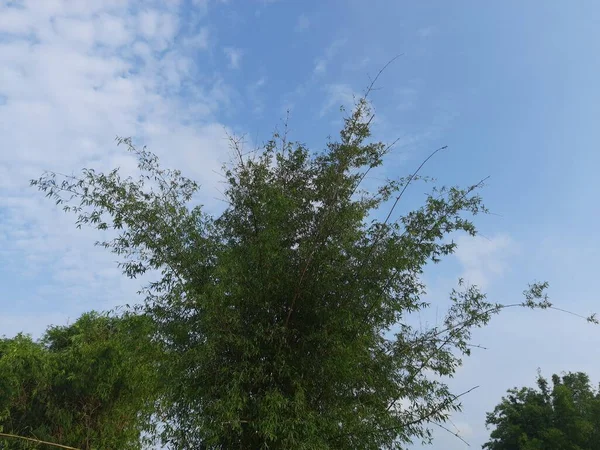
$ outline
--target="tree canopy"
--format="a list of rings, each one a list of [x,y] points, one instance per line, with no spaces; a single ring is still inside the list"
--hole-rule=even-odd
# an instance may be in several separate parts
[[[140,178],[122,177],[117,169],[105,174],[84,168],[80,176],[65,177],[50,171],[31,183],[75,216],[77,226],[89,225],[111,235],[98,243],[120,256],[124,274],[133,278],[150,271],[159,276],[145,288],[145,311],[158,326],[157,335],[167,356],[160,373],[169,380],[162,400],[163,440],[176,449],[349,449],[401,448],[410,441],[430,441],[430,424],[444,422],[451,412],[460,408],[460,393],[452,393],[443,379],[453,375],[468,351],[472,329],[485,325],[504,305],[489,302],[476,286],[461,284],[449,293],[451,304],[443,320],[430,328],[414,327],[408,317],[428,308],[422,276],[425,266],[455,252],[456,244],[450,239],[457,232],[477,234],[472,217],[486,210],[478,193],[481,183],[465,187],[434,187],[417,209],[399,212],[408,185],[423,180],[417,171],[395,178],[386,178],[376,189],[366,189],[364,181],[381,164],[393,146],[371,139],[372,110],[365,95],[345,119],[339,137],[317,152],[288,139],[287,132],[279,133],[255,151],[247,153],[239,140],[231,139],[234,160],[224,168],[226,208],[215,217],[194,203],[199,185],[176,170],[163,169],[154,154],[133,145],[131,139],[118,139],[138,160]],[[544,283],[531,285],[521,306],[549,307]]]
[[[152,351],[152,324],[147,317],[130,315],[119,317],[95,313],[86,313],[70,326],[50,327],[39,342],[24,335],[0,340],[0,431],[6,433],[74,447],[83,450],[108,448],[141,449],[143,432],[151,432],[152,422],[151,417],[155,409],[153,401],[157,399],[158,381],[153,363],[159,360],[156,353],[149,361]],[[3,442],[4,448],[18,449],[41,448],[31,441],[8,439]]]
[[[482,447],[491,450],[600,450],[600,391],[592,387],[588,376],[582,372],[552,376],[552,386],[539,374],[537,381],[537,388],[512,388],[508,393],[487,417],[486,425],[494,427],[489,441]]]

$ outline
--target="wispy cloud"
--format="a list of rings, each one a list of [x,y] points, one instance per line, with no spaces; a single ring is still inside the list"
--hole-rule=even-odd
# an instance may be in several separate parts
[[[325,73],[327,69],[327,63],[324,59],[320,59],[315,62],[313,73],[316,75],[320,75]]]
[[[296,32],[300,32],[305,31],[309,29],[311,25],[310,19],[304,14],[301,14],[298,18],[294,29]]]
[[[461,277],[468,283],[479,287],[485,289],[494,281],[505,274],[509,267],[509,258],[518,252],[518,248],[515,242],[507,234],[498,234],[490,238],[479,236],[475,237],[459,236],[456,241],[458,245],[455,255],[462,267],[462,272]]]
[[[338,53],[342,47],[346,44],[347,40],[345,39],[337,39],[330,44],[325,50],[324,54],[315,61],[314,65],[313,74],[319,76],[323,75],[327,72],[329,65],[333,59]]]
[[[394,94],[397,99],[396,108],[400,111],[407,111],[412,109],[416,106],[416,102],[418,95],[418,90],[414,88],[410,87],[405,87],[403,88],[395,89]]]
[[[307,79],[296,86],[297,87],[283,97],[282,111],[293,110],[297,101],[307,97],[309,92],[315,89],[319,91],[323,89],[323,79],[329,68],[330,64],[341,49],[346,43],[347,39],[337,39],[332,42],[325,50],[321,56],[314,60],[313,68]],[[321,110],[321,115],[325,114],[333,105],[327,106],[327,99]],[[330,88],[325,85],[325,91],[336,90],[336,88]]]
[[[243,51],[240,49],[232,47],[225,47],[223,50],[225,55],[227,58],[229,63],[229,67],[233,69],[239,69],[243,55]]]
[[[267,78],[263,76],[256,81],[250,84],[247,88],[247,96],[251,106],[252,110],[255,115],[259,115],[263,113],[264,107],[264,103],[263,96],[261,92],[267,82]]]
[[[431,36],[436,32],[435,27],[431,26],[426,26],[428,27],[423,27],[417,30],[417,35],[421,38],[427,38]]]
[[[201,50],[207,50],[209,47],[209,42],[210,36],[208,27],[201,27],[197,32],[190,36],[187,36],[182,39],[182,44],[186,47]]]
[[[348,84],[331,84],[324,87],[325,94],[325,99],[320,112],[320,116],[323,117],[334,108],[344,107],[348,108],[353,106],[355,99],[359,97],[358,93]]]

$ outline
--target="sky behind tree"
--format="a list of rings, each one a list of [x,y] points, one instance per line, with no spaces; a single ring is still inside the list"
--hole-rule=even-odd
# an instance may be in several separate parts
[[[244,134],[248,148],[265,141],[290,110],[290,135],[319,151],[341,125],[340,105],[349,106],[387,61],[401,55],[381,76],[371,97],[377,113],[373,131],[378,140],[399,140],[381,176],[410,173],[434,148],[449,145],[428,164],[423,173],[437,178],[439,183],[468,185],[490,175],[482,194],[493,214],[478,220],[482,236],[473,239],[460,236],[457,254],[425,274],[432,305],[447,306],[447,294],[459,277],[484,288],[492,301],[517,302],[530,281],[549,280],[551,299],[559,306],[584,314],[599,310],[595,285],[597,263],[600,180],[597,176],[600,108],[600,4],[593,0],[573,2],[377,1],[178,1],[0,0],[0,278],[3,288],[0,334],[13,335],[21,330],[39,336],[47,325],[71,323],[81,312],[136,302],[140,281],[125,280],[116,266],[114,256],[92,245],[98,239],[93,230],[76,230],[71,217],[63,214],[27,184],[47,169],[69,174],[83,168],[135,170],[134,162],[114,141],[115,136],[128,136],[157,154],[166,165],[180,169],[203,184],[201,200],[211,212],[222,210],[219,169],[230,157],[225,133]],[[476,349],[452,383],[457,391],[481,386],[464,399],[464,413],[452,417],[463,438],[476,447],[486,440],[485,417],[508,387],[527,385],[539,366],[545,374],[579,370],[600,381],[600,370],[594,356],[600,342],[599,330],[574,317],[552,311],[504,311],[489,327],[477,333],[475,342],[488,349]],[[456,450],[467,446],[440,429],[434,448]],[[405,209],[418,205],[425,190],[416,184],[405,201]]]

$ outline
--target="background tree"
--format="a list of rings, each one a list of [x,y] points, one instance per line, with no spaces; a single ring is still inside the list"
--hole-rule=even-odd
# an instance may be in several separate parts
[[[142,432],[151,432],[151,416],[155,409],[158,387],[156,367],[157,355],[152,353],[152,322],[146,317],[129,315],[121,317],[88,313],[69,326],[49,328],[38,343],[23,335],[0,341],[0,426],[3,432],[88,450],[105,448],[136,449],[142,447]],[[39,444],[11,439],[4,441],[5,448],[39,448]]]
[[[162,169],[155,155],[133,146],[131,139],[118,139],[138,160],[140,178],[121,178],[118,169],[105,174],[86,168],[79,177],[64,177],[52,172],[31,183],[76,216],[77,226],[88,225],[117,234],[98,243],[121,256],[123,273],[133,278],[151,270],[160,276],[146,287],[146,309],[158,325],[159,337],[169,358],[161,371],[168,379],[163,439],[174,448],[300,449],[401,448],[409,441],[430,440],[429,424],[443,422],[453,410],[460,409],[459,394],[450,392],[442,377],[452,376],[469,350],[471,329],[484,325],[503,305],[489,302],[476,286],[460,286],[449,294],[451,304],[442,323],[428,329],[412,327],[409,316],[430,306],[422,298],[426,291],[421,275],[425,266],[452,253],[457,245],[447,237],[457,232],[477,233],[470,217],[486,211],[477,192],[482,183],[466,187],[434,188],[419,208],[399,214],[398,209],[408,185],[420,179],[417,171],[405,177],[388,179],[371,191],[362,186],[368,174],[382,164],[391,146],[370,139],[371,109],[365,95],[346,119],[338,139],[328,141],[323,151],[310,151],[305,145],[288,140],[287,133],[277,134],[261,148],[247,154],[239,141],[232,138],[233,162],[224,168],[226,209],[215,218],[190,203],[199,186],[176,170]],[[524,302],[513,306],[551,306],[544,294],[545,284],[532,285]]]
[[[487,415],[486,425],[494,427],[489,440],[483,447],[492,450],[535,450],[539,449],[574,450],[600,450],[600,395],[598,390],[592,388],[587,374],[579,372],[560,376],[552,375],[552,390],[548,385],[548,381],[539,374],[537,382],[537,389],[531,388],[511,389],[493,411]]]

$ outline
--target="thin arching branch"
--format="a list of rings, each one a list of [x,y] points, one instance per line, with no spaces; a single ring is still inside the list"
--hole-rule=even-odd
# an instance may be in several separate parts
[[[453,431],[446,427],[440,423],[436,422],[432,422],[432,424],[438,427],[447,432],[453,436],[457,438],[469,447],[471,446],[465,439],[461,437],[458,430],[457,431]],[[452,425],[456,428],[457,428],[454,424]]]

